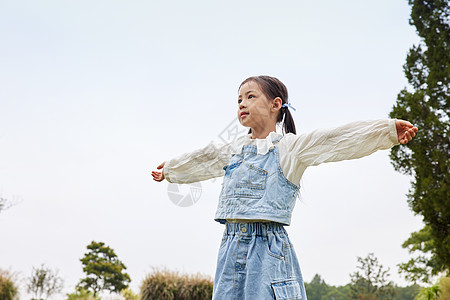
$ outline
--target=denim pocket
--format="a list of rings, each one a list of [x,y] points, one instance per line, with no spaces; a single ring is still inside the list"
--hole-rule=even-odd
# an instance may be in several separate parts
[[[275,234],[268,233],[267,237],[265,237],[266,249],[267,254],[275,258],[280,260],[284,260],[285,259],[284,254],[284,249],[285,245],[283,240],[279,235]]]
[[[302,296],[300,286],[298,282],[294,279],[287,279],[289,280],[285,280],[275,281],[271,283],[271,284],[274,294],[276,300],[285,300],[302,299]]]
[[[267,178],[267,171],[245,161],[238,161],[224,167],[225,175],[221,193],[223,198],[232,198],[236,197],[243,198],[254,198],[258,199],[263,197]]]
[[[251,198],[260,198],[263,196],[265,188],[267,176],[267,171],[245,161],[243,161],[241,167],[240,177],[236,185],[236,195]]]

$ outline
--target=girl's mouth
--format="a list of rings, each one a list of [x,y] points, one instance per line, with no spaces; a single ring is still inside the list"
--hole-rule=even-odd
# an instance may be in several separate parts
[[[240,115],[242,119],[243,118],[245,117],[250,113],[243,112],[242,111]]]

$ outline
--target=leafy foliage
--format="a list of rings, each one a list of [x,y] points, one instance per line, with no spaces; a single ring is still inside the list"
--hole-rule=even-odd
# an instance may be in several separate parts
[[[67,294],[67,300],[100,300],[100,298],[94,296],[93,293],[83,288],[77,288],[75,293],[73,293]]]
[[[58,272],[54,271],[47,267],[46,268],[43,264],[38,268],[33,267],[31,276],[27,279],[27,291],[33,295],[33,300],[37,300],[46,299],[51,296],[58,293],[62,290],[63,286],[63,280],[58,276]]]
[[[365,258],[358,257],[357,259],[359,264],[357,267],[358,271],[350,275],[352,283],[350,297],[352,299],[364,299],[368,300],[385,299],[392,299],[395,294],[392,281],[388,281],[389,273],[389,269],[385,269],[378,261],[379,260],[371,253]]]
[[[130,288],[125,288],[127,289],[123,289],[120,293],[125,300],[138,300],[140,299],[139,295],[135,294]]]
[[[437,0],[433,1],[419,0],[409,0],[409,4],[412,8],[410,24],[415,26],[418,34],[422,40],[420,44],[411,48],[408,53],[404,67],[404,72],[410,86],[402,90],[398,95],[396,103],[390,113],[390,117],[408,120],[419,128],[419,133],[414,140],[407,144],[392,148],[390,155],[394,167],[397,171],[413,176],[411,188],[408,195],[408,202],[412,210],[423,217],[425,228],[418,232],[412,234],[410,238],[403,246],[412,252],[419,251],[421,255],[400,266],[408,279],[414,282],[421,281],[425,282],[430,280],[430,276],[450,269],[450,191],[449,185],[450,167],[450,141],[449,137],[450,121],[450,110],[449,106],[450,90],[450,9],[449,0]]]
[[[442,269],[442,263],[437,256],[431,254],[434,248],[434,243],[436,242],[431,236],[431,228],[427,225],[419,231],[411,234],[410,238],[403,243],[401,247],[408,248],[410,252],[415,252],[419,251],[423,254],[413,258],[411,258],[408,262],[399,264],[401,272],[404,273],[406,279],[412,282],[430,282],[431,278],[431,275],[435,275],[438,271]]]
[[[96,297],[95,297],[93,293],[83,288],[77,287],[75,293],[67,294],[67,300],[100,300],[100,298]]]
[[[105,290],[111,292],[118,293],[122,290],[128,287],[128,284],[131,280],[128,274],[124,272],[126,268],[124,264],[119,260],[113,249],[107,246],[102,242],[98,242],[92,241],[87,247],[88,251],[80,260],[84,266],[83,270],[86,274],[86,278],[82,279],[77,287],[81,287],[92,292],[94,296],[97,296],[99,292]]]
[[[423,288],[419,293],[416,298],[416,300],[437,300],[439,299],[440,289],[439,283],[437,283],[427,288]]]

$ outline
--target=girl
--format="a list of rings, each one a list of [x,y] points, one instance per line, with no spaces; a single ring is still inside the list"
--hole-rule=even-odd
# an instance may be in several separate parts
[[[187,153],[159,165],[152,175],[155,181],[166,180],[177,183],[189,183],[224,176],[215,220],[226,225],[220,247],[214,284],[213,299],[306,299],[303,279],[294,249],[284,227],[290,224],[291,215],[298,194],[300,180],[307,167],[329,162],[360,158],[381,149],[387,149],[399,143],[405,144],[415,136],[418,129],[408,122],[400,120],[383,120],[354,122],[337,128],[325,130],[317,130],[310,133],[297,135],[293,119],[289,109],[294,109],[288,102],[288,93],[284,84],[275,78],[267,76],[249,77],[239,86],[237,118],[242,125],[250,128],[248,134],[240,137],[234,142],[222,145],[209,145],[202,149]],[[282,123],[283,135],[276,132],[276,123]]]

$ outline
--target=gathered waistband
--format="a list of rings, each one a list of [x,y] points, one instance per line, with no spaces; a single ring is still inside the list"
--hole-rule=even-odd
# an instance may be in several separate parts
[[[267,236],[268,232],[282,234],[287,234],[284,227],[281,223],[271,222],[233,222],[231,223],[227,222],[226,224],[225,233],[229,235],[237,235],[235,234],[244,235],[248,235]]]

